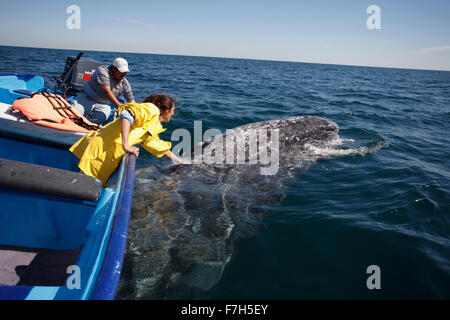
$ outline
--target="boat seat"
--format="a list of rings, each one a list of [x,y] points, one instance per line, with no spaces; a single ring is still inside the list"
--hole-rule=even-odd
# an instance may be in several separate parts
[[[58,196],[69,198],[92,201],[98,201],[102,188],[102,182],[95,178],[81,173],[50,167],[23,162],[5,159],[0,158],[0,188],[11,189],[42,194]]]
[[[16,89],[18,90],[13,90],[14,93],[16,93],[31,97],[33,93],[33,92],[30,91],[25,89]]]

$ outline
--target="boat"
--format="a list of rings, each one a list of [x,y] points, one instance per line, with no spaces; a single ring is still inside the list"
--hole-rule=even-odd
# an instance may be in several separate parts
[[[82,174],[77,167],[77,160],[68,149],[75,142],[85,133],[65,131],[37,125],[6,108],[19,98],[28,97],[33,92],[53,92],[46,87],[42,76],[22,73],[0,73],[0,117],[0,300],[114,300],[118,287],[126,245],[134,183],[135,155],[126,154],[115,172],[111,175],[105,187],[98,179]]]

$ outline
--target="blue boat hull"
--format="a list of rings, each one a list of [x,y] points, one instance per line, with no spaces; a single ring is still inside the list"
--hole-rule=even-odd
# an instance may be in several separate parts
[[[13,255],[24,253],[37,255],[28,266],[17,266],[9,272],[15,273],[19,279],[15,284],[2,285],[0,280],[0,299],[52,300],[57,299],[114,299],[119,282],[126,242],[134,182],[135,155],[126,155],[118,168],[110,178],[106,187],[100,188],[97,200],[76,198],[69,195],[62,196],[48,191],[21,189],[21,184],[13,188],[3,185],[0,189],[0,249]],[[40,166],[45,181],[45,167],[49,172],[58,170],[58,174],[78,174],[77,160],[67,149],[80,138],[79,134],[42,127],[32,124],[0,119],[0,158],[5,159],[5,163],[16,163],[23,167]],[[51,279],[53,269],[49,268],[53,261],[47,261],[58,255],[72,257],[62,263],[56,279]],[[14,92],[13,88],[8,88],[8,92]],[[0,170],[10,170],[0,166]],[[40,262],[44,267],[36,267]],[[35,276],[31,281],[30,273]]]

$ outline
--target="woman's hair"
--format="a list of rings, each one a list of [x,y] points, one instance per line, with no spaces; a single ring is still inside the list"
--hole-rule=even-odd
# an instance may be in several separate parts
[[[158,107],[161,113],[161,114],[168,111],[173,108],[175,107],[175,102],[173,98],[167,95],[163,94],[153,94],[144,99],[143,103],[151,103]]]

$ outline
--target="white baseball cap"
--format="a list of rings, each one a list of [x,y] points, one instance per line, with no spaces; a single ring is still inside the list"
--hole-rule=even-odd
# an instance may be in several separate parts
[[[116,67],[121,73],[125,73],[129,72],[128,63],[124,58],[117,58],[113,61],[112,65]]]

